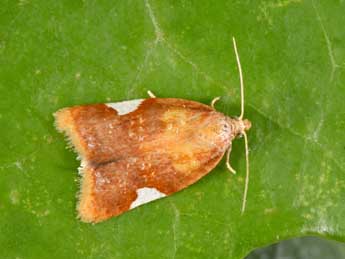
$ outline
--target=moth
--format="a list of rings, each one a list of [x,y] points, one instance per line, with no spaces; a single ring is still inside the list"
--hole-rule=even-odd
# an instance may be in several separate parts
[[[247,171],[242,208],[242,213],[245,208],[249,177],[248,143],[246,132],[251,126],[250,120],[243,119],[244,109],[244,92],[242,71],[234,37],[233,42],[240,76],[241,94],[241,115],[237,117],[229,117],[215,110],[214,106],[219,97],[214,98],[210,106],[193,101],[173,98],[157,98],[149,91],[150,98],[133,100],[114,103],[76,106],[61,109],[54,114],[57,129],[65,134],[81,160],[79,171],[81,175],[81,187],[77,209],[80,219],[85,222],[99,222],[118,215],[143,204],[170,195],[183,189],[194,183],[213,169],[226,153],[226,165],[231,172],[236,173],[229,163],[232,141],[239,136],[244,136],[246,152],[246,167]]]

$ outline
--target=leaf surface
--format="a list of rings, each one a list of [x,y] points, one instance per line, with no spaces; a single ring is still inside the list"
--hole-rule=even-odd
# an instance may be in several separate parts
[[[345,241],[345,114],[344,109],[345,87],[345,32],[341,26],[345,23],[345,3],[341,1],[308,1],[290,0],[268,1],[91,1],[3,1],[0,13],[0,123],[1,127],[0,158],[0,258],[242,258],[254,248],[292,237],[312,234]],[[253,126],[249,134],[251,177],[246,213],[240,214],[245,173],[243,140],[235,140],[231,160],[238,173],[235,177],[227,171],[224,162],[196,184],[172,196],[135,209],[121,216],[96,225],[82,223],[76,219],[76,195],[79,190],[76,155],[66,148],[65,138],[54,129],[52,113],[63,107],[89,103],[100,103],[147,97],[146,91],[150,90],[160,97],[176,97],[208,103],[216,96],[223,96],[216,109],[232,116],[238,115],[240,107],[238,71],[231,41],[232,36],[236,37],[245,79],[246,103],[246,117],[252,121]]]

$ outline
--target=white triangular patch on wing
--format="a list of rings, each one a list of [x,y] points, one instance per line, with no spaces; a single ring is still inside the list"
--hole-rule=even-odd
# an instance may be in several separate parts
[[[145,187],[136,190],[137,194],[137,197],[135,201],[134,200],[130,206],[130,209],[132,209],[141,205],[152,201],[158,199],[162,198],[166,196],[167,195],[159,191],[155,188],[151,188]]]
[[[106,105],[111,108],[117,111],[118,115],[124,115],[129,113],[135,111],[144,100],[145,99],[134,99],[136,100],[125,101],[113,103],[107,103]]]

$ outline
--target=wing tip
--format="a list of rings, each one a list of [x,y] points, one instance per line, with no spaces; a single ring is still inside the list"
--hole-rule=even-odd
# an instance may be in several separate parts
[[[53,114],[55,120],[54,123],[55,128],[61,133],[63,133],[66,138],[67,144],[68,142],[68,147],[75,151],[76,154],[77,152],[78,157],[84,158],[86,153],[86,151],[78,133],[75,126],[75,122],[72,115],[72,109],[74,108],[64,108],[59,110]]]
[[[108,206],[104,206],[104,197],[95,191],[96,189],[96,180],[93,167],[88,167],[86,162],[82,159],[82,165],[79,170],[81,176],[80,185],[80,190],[77,196],[77,218],[85,223],[98,223],[119,215],[128,210],[112,210],[112,208]]]
[[[93,184],[92,175],[89,169],[87,169],[87,160],[85,159],[85,155],[86,151],[82,144],[78,133],[76,129],[72,114],[72,108],[64,108],[59,110],[53,114],[55,120],[54,125],[59,132],[63,133],[66,138],[69,147],[78,155],[78,159],[81,160],[81,164],[78,170],[80,177],[80,190],[77,195],[77,218],[86,223],[95,223],[101,221],[96,209],[93,207],[94,199],[92,195],[92,188]]]
[[[77,206],[78,220],[79,218],[82,222],[89,223],[94,223],[98,222],[97,217],[97,212],[94,207],[94,198],[92,195],[92,191],[94,183],[90,169],[88,169],[82,164],[80,168],[79,167],[79,172],[81,176],[80,185],[80,190],[78,194],[77,195]]]

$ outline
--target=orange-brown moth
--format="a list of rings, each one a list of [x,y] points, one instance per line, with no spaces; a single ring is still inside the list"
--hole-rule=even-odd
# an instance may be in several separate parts
[[[57,129],[65,133],[81,159],[80,173],[82,177],[81,188],[77,210],[82,221],[89,222],[98,222],[120,214],[138,206],[174,193],[183,189],[194,183],[213,169],[227,151],[227,165],[230,171],[234,172],[229,163],[229,158],[232,140],[239,135],[245,135],[247,170],[247,178],[243,201],[242,211],[244,210],[248,183],[248,149],[245,131],[251,127],[251,123],[243,118],[243,84],[241,68],[237,52],[235,40],[233,39],[239,70],[241,83],[241,115],[237,118],[231,118],[215,110],[214,103],[220,98],[215,98],[210,106],[193,101],[171,98],[155,98],[151,93],[151,98],[104,104],[85,105],[66,108],[61,109],[54,114]]]

